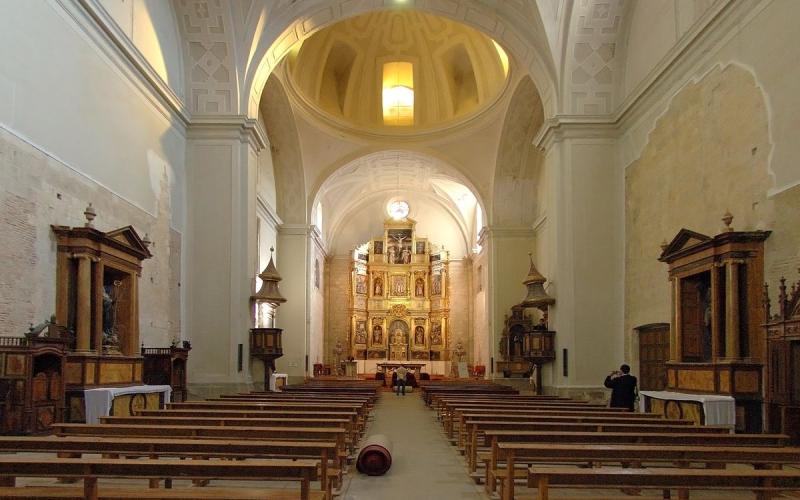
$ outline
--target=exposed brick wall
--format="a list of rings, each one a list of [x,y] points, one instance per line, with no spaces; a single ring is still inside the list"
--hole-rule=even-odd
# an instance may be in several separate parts
[[[131,224],[142,236],[147,232],[154,245],[151,249],[155,257],[144,262],[140,286],[140,340],[149,346],[167,346],[171,338],[180,336],[180,301],[181,234],[170,228],[171,210],[166,172],[161,180],[154,217],[42,152],[5,130],[0,129],[0,335],[21,336],[31,323],[38,323],[50,317],[55,311],[56,246],[51,224],[77,226],[85,222],[83,211],[90,201],[99,213],[94,225],[99,229],[108,231]]]

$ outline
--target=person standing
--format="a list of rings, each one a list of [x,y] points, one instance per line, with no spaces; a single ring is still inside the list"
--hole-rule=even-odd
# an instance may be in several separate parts
[[[405,392],[406,380],[408,371],[402,364],[396,371],[396,395],[400,396],[401,390],[402,386],[402,395],[405,396]]]
[[[622,364],[620,369],[612,372],[606,378],[604,383],[605,387],[612,389],[610,407],[616,407],[627,408],[633,411],[637,390],[637,381],[636,377],[630,374],[630,367],[626,364]]]

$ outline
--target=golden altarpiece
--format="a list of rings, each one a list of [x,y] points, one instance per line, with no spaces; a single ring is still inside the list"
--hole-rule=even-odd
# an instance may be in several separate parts
[[[382,361],[444,361],[448,359],[449,339],[448,325],[449,305],[448,252],[433,247],[427,239],[417,237],[413,220],[405,218],[400,220],[388,219],[384,224],[384,233],[355,251],[351,276],[351,325],[350,344],[351,354],[355,359]]]
[[[727,227],[721,234],[711,237],[683,228],[669,244],[665,244],[659,260],[668,264],[672,291],[673,313],[670,335],[670,358],[667,364],[667,390],[701,394],[719,394],[732,396],[736,402],[736,426],[739,431],[760,432],[762,425],[762,368],[766,358],[766,338],[763,327],[766,319],[762,301],[764,243],[770,231],[735,231],[729,226],[733,216],[727,213],[723,219]],[[697,410],[680,407],[691,403],[681,403],[675,408],[685,418]]]

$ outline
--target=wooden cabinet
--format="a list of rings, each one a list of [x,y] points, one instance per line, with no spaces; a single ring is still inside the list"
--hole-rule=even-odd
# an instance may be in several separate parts
[[[763,244],[771,232],[765,231],[739,232],[728,229],[712,238],[683,228],[664,250],[659,260],[668,264],[673,298],[673,314],[670,332],[670,356],[666,365],[668,390],[731,395],[737,400],[737,431],[758,432],[762,429],[762,368],[767,356],[763,325],[765,317],[761,304],[763,275]],[[727,214],[725,220],[729,226],[731,220]]]
[[[189,342],[184,342],[182,347],[172,346],[168,348],[148,348],[142,347],[141,352],[143,359],[143,383],[150,385],[170,385],[172,389],[171,402],[185,402],[188,396],[187,377],[187,371],[188,355],[191,348]]]
[[[0,431],[5,434],[28,434],[49,432],[51,423],[62,421],[65,404],[64,387],[65,341],[59,338],[45,337],[0,337]]]
[[[778,297],[778,308],[773,316],[767,286],[765,284],[764,305],[767,321],[765,326],[766,330],[768,350],[766,405],[766,428],[768,432],[784,433],[790,435],[793,445],[800,445],[800,280],[796,283],[788,294],[785,279],[781,279]]]

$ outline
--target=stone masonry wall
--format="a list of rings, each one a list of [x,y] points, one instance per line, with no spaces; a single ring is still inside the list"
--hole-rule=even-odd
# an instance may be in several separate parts
[[[166,173],[162,177],[156,218],[134,206],[96,183],[45,154],[6,130],[0,128],[0,336],[18,336],[24,334],[31,323],[39,323],[55,313],[56,244],[51,224],[77,226],[85,222],[83,211],[90,201],[98,213],[94,226],[105,232],[131,224],[141,236],[147,233],[154,243],[151,250],[155,256],[144,262],[140,285],[140,339],[146,346],[168,346],[171,338],[180,338],[180,304],[181,234],[170,228],[170,201]]]

